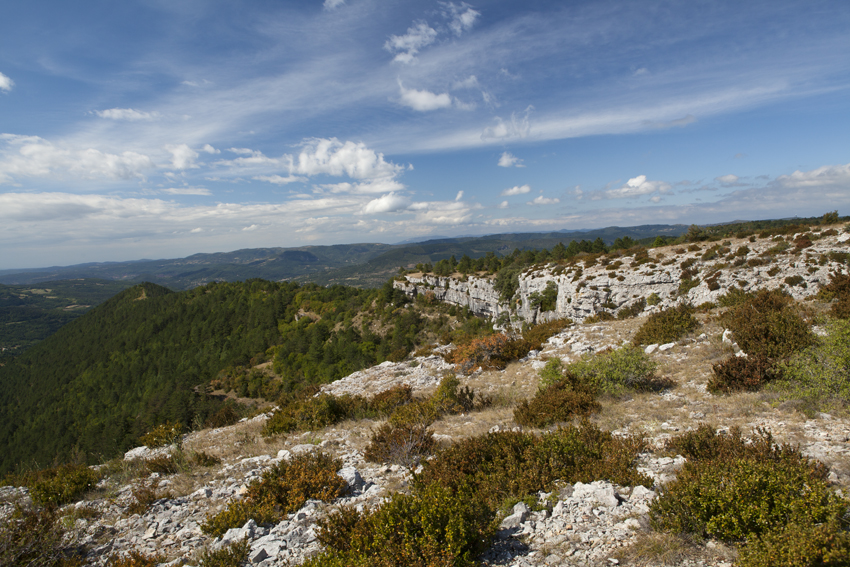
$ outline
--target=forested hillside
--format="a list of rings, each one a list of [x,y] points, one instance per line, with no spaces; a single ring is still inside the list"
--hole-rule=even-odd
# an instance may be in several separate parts
[[[426,322],[415,310],[393,311],[407,300],[390,286],[377,290],[253,281],[213,284],[178,293],[148,282],[127,289],[0,368],[0,469],[4,472],[21,465],[46,465],[56,458],[61,462],[84,455],[90,463],[132,446],[139,436],[160,422],[177,421],[187,427],[202,422],[222,405],[222,401],[206,393],[212,380],[238,374],[238,370],[276,355],[275,367],[287,378],[271,386],[267,378],[252,386],[255,397],[264,386],[275,393],[312,383],[329,381],[371,364],[407,355]]]

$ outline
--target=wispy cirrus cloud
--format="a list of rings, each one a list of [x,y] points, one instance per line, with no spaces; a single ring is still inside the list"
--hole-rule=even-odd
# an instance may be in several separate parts
[[[96,115],[102,118],[121,121],[150,121],[160,119],[161,115],[157,111],[149,112],[145,112],[130,108],[112,108],[110,109],[93,111]]]

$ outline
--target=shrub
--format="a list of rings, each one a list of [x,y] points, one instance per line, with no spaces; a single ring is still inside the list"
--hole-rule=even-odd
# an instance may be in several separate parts
[[[798,286],[802,285],[802,287],[806,287],[803,276],[795,275],[793,276],[789,276],[784,279],[785,284],[791,287]]]
[[[42,470],[28,476],[26,483],[32,499],[36,504],[44,506],[51,505],[60,506],[73,501],[87,491],[93,489],[100,477],[95,471],[83,465],[66,464],[58,467]]]
[[[777,290],[760,290],[736,307],[724,314],[722,320],[731,331],[736,342],[749,355],[757,355],[769,358],[784,358],[812,343],[813,338],[808,325],[799,314],[791,298]]]
[[[320,429],[343,420],[347,417],[347,405],[344,400],[327,394],[321,394],[315,397],[296,398],[283,405],[267,420],[263,430],[263,435],[267,436],[294,431],[300,429]]]
[[[435,443],[432,433],[425,424],[407,423],[396,426],[386,422],[372,434],[370,442],[364,453],[364,457],[368,462],[400,464],[407,467],[415,467],[422,458],[428,456],[433,453]]]
[[[725,294],[718,297],[717,301],[719,306],[724,307],[734,307],[740,305],[748,300],[752,297],[751,295],[738,288],[728,288]]]
[[[699,323],[693,315],[692,308],[686,305],[679,306],[661,311],[650,315],[637,332],[632,342],[636,346],[644,344],[665,343],[674,341],[697,328]]]
[[[158,481],[148,482],[143,481],[131,490],[132,500],[127,508],[128,514],[136,514],[143,515],[149,508],[159,497],[157,493]]]
[[[518,424],[536,427],[543,427],[552,423],[569,421],[576,416],[587,416],[591,413],[601,409],[600,404],[596,401],[597,389],[586,380],[580,379],[570,373],[559,380],[549,385],[535,395],[530,401],[524,400],[514,409],[514,419]]]
[[[696,278],[681,279],[678,289],[678,293],[683,296],[688,294],[690,290],[700,285],[700,279]]]
[[[424,462],[422,473],[414,477],[414,487],[436,483],[455,491],[469,488],[474,494],[480,494],[491,511],[497,511],[506,499],[524,497],[542,490],[551,490],[557,481],[567,483],[607,480],[622,485],[642,484],[650,487],[653,481],[636,470],[636,458],[645,447],[644,439],[637,437],[615,437],[584,421],[580,426],[567,426],[541,436],[516,432],[498,432],[464,439],[439,452],[433,459]]]
[[[217,412],[211,416],[203,423],[206,428],[216,428],[225,427],[236,423],[239,421],[240,417],[232,404],[224,404]]]
[[[200,552],[198,558],[201,564],[205,567],[241,567],[246,561],[250,548],[250,542],[246,539],[223,546],[216,550],[209,549],[205,549]]]
[[[834,317],[844,319],[850,318],[850,275],[838,274],[834,274],[828,284],[822,287],[817,296],[825,301],[837,300],[831,307],[831,313]]]
[[[157,426],[146,434],[141,437],[139,441],[149,448],[157,448],[173,444],[179,439],[182,432],[182,425],[175,423],[167,422]]]
[[[169,474],[174,474],[180,471],[182,467],[176,458],[174,458],[170,455],[161,455],[144,460],[144,465],[148,472],[168,475]]]
[[[373,396],[369,401],[369,408],[376,413],[380,415],[390,415],[397,408],[406,404],[413,402],[412,387],[405,384],[403,385],[397,385]]]
[[[850,370],[850,320],[830,320],[826,327],[826,335],[818,338],[815,344],[793,356],[788,362],[779,365],[780,378],[771,384],[771,390],[778,392],[783,400],[804,400],[811,408],[830,409],[843,409],[850,406],[850,382],[847,377]]]
[[[288,461],[282,461],[264,472],[259,480],[253,481],[248,487],[243,500],[231,502],[225,510],[213,516],[207,518],[201,528],[203,532],[216,537],[221,535],[231,528],[240,527],[249,519],[253,519],[259,524],[274,523],[287,514],[297,510],[309,499],[328,501],[332,500],[343,494],[347,487],[345,480],[335,474],[342,466],[342,462],[321,453],[319,454],[304,454],[293,457]]]
[[[772,530],[750,541],[743,548],[739,557],[740,567],[789,567],[832,566],[847,565],[850,554],[850,535],[840,522],[834,520],[818,525],[808,523],[792,523],[780,529]]]
[[[658,305],[661,301],[661,300],[657,293],[653,292],[648,296],[647,300],[647,304],[651,306]]]
[[[774,376],[773,363],[764,356],[755,355],[747,357],[732,356],[725,360],[712,366],[713,375],[709,380],[707,387],[709,391],[715,394],[742,391],[757,391]]]
[[[735,542],[770,532],[794,520],[820,523],[840,518],[845,513],[848,504],[832,492],[825,481],[812,475],[809,465],[803,461],[734,459],[730,460],[689,461],[650,507],[651,522],[656,529],[678,533],[692,533],[705,537],[714,537],[727,542]]]
[[[324,552],[304,563],[305,567],[363,567],[380,565],[386,567],[459,567],[476,565],[475,559],[489,544],[493,533],[492,514],[479,495],[467,489],[455,492],[437,484],[419,486],[412,495],[396,493],[378,509],[363,513],[347,508],[336,512],[319,521],[319,541],[326,547]]]
[[[64,533],[58,521],[54,508],[25,509],[18,506],[10,518],[6,519],[0,530],[0,565],[44,567],[77,567],[85,564],[83,558],[77,557],[62,545]]]
[[[589,324],[594,324],[607,321],[613,321],[616,317],[612,314],[604,310],[597,312],[593,315],[589,317],[585,318],[584,323]]]
[[[629,306],[620,309],[617,314],[617,319],[624,319],[636,317],[638,315],[643,312],[647,304],[647,300],[644,298],[640,298]]]
[[[642,349],[627,345],[617,349],[608,349],[595,354],[589,354],[582,356],[580,360],[566,366],[566,372],[588,382],[601,393],[612,395],[622,395],[630,390],[642,390],[653,389],[654,383],[654,375],[657,365]]]

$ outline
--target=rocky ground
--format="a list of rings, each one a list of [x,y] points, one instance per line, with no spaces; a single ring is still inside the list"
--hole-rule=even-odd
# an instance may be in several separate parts
[[[132,450],[120,466],[125,474],[114,474],[83,500],[62,510],[72,538],[88,548],[91,565],[103,565],[110,554],[134,551],[165,554],[170,565],[197,564],[199,550],[247,537],[251,543],[249,564],[267,567],[297,564],[319,550],[315,532],[315,519],[340,505],[375,506],[393,492],[406,490],[411,475],[405,468],[367,463],[362,455],[377,422],[370,420],[349,421],[327,429],[271,438],[260,436],[265,414],[229,427],[189,433],[182,442],[183,451],[202,451],[221,459],[220,465],[190,468],[176,474],[140,477],[134,460],[152,455],[147,449]],[[685,459],[662,452],[665,439],[708,422],[724,430],[739,425],[747,435],[757,427],[770,431],[778,441],[798,444],[804,453],[828,464],[836,489],[850,495],[850,418],[821,414],[810,418],[760,392],[716,397],[705,390],[712,365],[737,351],[717,321],[718,309],[698,315],[703,325],[692,335],[674,343],[647,348],[670,387],[661,392],[636,394],[627,399],[603,400],[603,409],[592,420],[616,434],[645,434],[652,449],[641,456],[640,468],[657,482],[653,489],[620,487],[604,482],[566,486],[556,493],[540,494],[534,511],[520,502],[504,520],[491,548],[480,559],[484,565],[525,566],[568,565],[732,565],[735,551],[711,542],[695,542],[651,532],[646,511],[658,489],[675,476]],[[486,410],[445,417],[432,426],[437,438],[444,444],[471,435],[518,427],[513,420],[512,406],[536,392],[539,370],[554,356],[568,363],[583,355],[628,342],[643,321],[643,317],[592,324],[573,324],[547,342],[543,348],[501,370],[478,371],[461,382],[494,401]],[[248,484],[279,460],[307,451],[323,451],[343,460],[339,474],[349,483],[349,494],[330,504],[311,501],[271,529],[249,523],[216,541],[200,532],[204,519],[244,493]],[[410,384],[417,393],[430,393],[451,369],[437,354],[397,363],[388,362],[354,374],[325,387],[326,392],[372,395],[397,384]],[[0,487],[1,515],[10,514],[14,503],[29,500],[25,488]],[[158,497],[144,513],[131,513],[128,509],[143,489],[154,490]],[[818,287],[814,280],[800,295],[813,295]],[[784,278],[784,271],[767,281]]]

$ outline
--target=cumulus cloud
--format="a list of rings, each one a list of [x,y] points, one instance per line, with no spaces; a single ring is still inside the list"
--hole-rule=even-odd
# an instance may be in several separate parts
[[[0,73],[0,90],[6,92],[10,92],[14,85],[14,81],[9,77],[1,72]]]
[[[559,203],[561,201],[557,198],[546,198],[541,195],[530,201],[526,203],[529,205],[550,205]]]
[[[415,220],[418,223],[438,225],[454,225],[467,223],[471,217],[471,211],[478,207],[469,204],[461,200],[454,200],[452,201],[425,201],[412,203],[407,209],[416,213]]]
[[[322,7],[326,10],[332,10],[337,8],[345,4],[346,0],[325,0]]]
[[[724,186],[728,187],[737,186],[744,186],[744,183],[739,183],[739,177],[733,174],[722,175],[714,179],[719,182]]]
[[[514,196],[529,193],[531,189],[529,185],[527,184],[520,186],[515,186],[511,188],[503,190],[500,194],[502,196]]]
[[[400,95],[400,103],[413,109],[420,112],[436,110],[443,108],[448,108],[452,106],[452,97],[447,93],[436,94],[425,90],[405,89],[399,81]]]
[[[410,198],[392,192],[370,201],[360,210],[364,214],[373,214],[393,212],[407,208],[410,204]]]
[[[789,175],[783,175],[776,178],[775,185],[779,187],[788,188],[842,187],[846,189],[850,189],[850,164],[844,165],[830,165],[821,167],[811,171],[803,172],[798,170]]]
[[[522,164],[523,160],[514,156],[508,152],[503,152],[498,162],[498,166],[503,167],[517,167],[521,168],[526,166]]]
[[[311,176],[321,174],[340,176],[345,174],[354,179],[374,179],[398,176],[404,170],[403,166],[394,164],[385,160],[383,153],[379,153],[369,148],[362,142],[356,143],[349,141],[341,142],[336,138],[328,139],[313,139],[305,141],[302,145],[302,150],[293,163],[293,172],[298,174]]]
[[[425,21],[417,21],[412,27],[408,28],[407,33],[403,35],[393,35],[385,42],[384,49],[395,54],[394,61],[407,64],[414,61],[416,55],[423,48],[429,45],[435,41],[437,35],[437,31],[429,26]]]
[[[172,154],[172,168],[180,170],[191,169],[200,167],[194,161],[200,156],[196,151],[192,150],[187,144],[180,144],[178,145],[167,145],[165,149]]]
[[[160,191],[167,194],[176,195],[187,195],[208,196],[212,194],[208,189],[204,188],[196,187],[181,187],[179,188],[169,188],[163,189]]]
[[[646,175],[639,175],[639,176],[629,179],[626,184],[616,189],[611,189],[604,192],[605,196],[609,198],[624,198],[637,197],[656,193],[663,194],[671,193],[672,188],[670,184],[663,181],[648,181]]]
[[[130,108],[111,108],[113,109],[99,110],[94,111],[99,117],[112,120],[131,121],[150,121],[159,119],[161,115],[157,112],[145,112]]]
[[[219,154],[222,152],[209,144],[205,144],[201,149],[201,151],[202,151],[209,154]]]
[[[476,11],[468,4],[464,2],[458,5],[450,2],[441,3],[444,8],[444,16],[449,19],[448,27],[455,35],[459,36],[465,31],[470,30],[479,16],[480,12]]]
[[[13,183],[18,177],[55,177],[59,178],[69,175],[87,179],[104,178],[130,179],[135,178],[144,179],[146,171],[155,168],[154,162],[148,156],[134,152],[126,151],[119,154],[106,153],[93,148],[77,149],[57,146],[42,138],[35,136],[20,136],[9,134],[0,134],[0,174],[0,183]]]
[[[508,207],[508,201],[506,200],[502,202],[498,205],[499,210],[500,209],[507,209]]]

